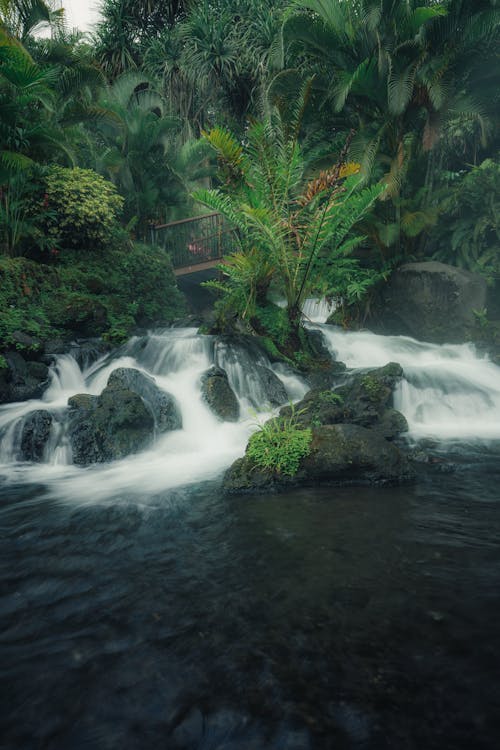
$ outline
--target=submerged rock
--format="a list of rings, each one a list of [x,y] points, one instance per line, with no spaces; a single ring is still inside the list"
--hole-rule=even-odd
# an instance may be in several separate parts
[[[49,438],[53,419],[52,415],[47,410],[37,410],[28,415],[24,423],[21,435],[21,460],[39,462],[43,460],[44,450]]]
[[[317,483],[399,483],[412,479],[414,472],[406,456],[398,447],[384,439],[382,435],[372,430],[354,424],[333,424],[312,427],[312,439],[309,455],[302,459],[297,474],[291,477],[260,468],[247,456],[237,460],[229,469],[224,479],[224,487],[227,492],[240,493],[263,490],[278,490],[295,485],[307,485]]]
[[[174,397],[157,386],[153,377],[133,368],[118,368],[110,374],[107,383],[108,387],[118,387],[132,391],[143,399],[151,412],[154,419],[157,430],[161,433],[182,428],[182,419],[180,409]]]
[[[221,368],[213,366],[202,375],[201,380],[201,389],[202,397],[216,416],[223,421],[237,422],[239,418],[239,404],[235,395],[229,383],[227,373]]]
[[[387,284],[382,288],[380,302],[375,307],[367,325],[374,330],[384,333],[409,335],[421,340],[436,343],[461,343],[467,340],[469,331],[476,321],[474,312],[485,309],[487,302],[487,289],[485,279],[479,275],[435,261],[423,262],[405,264],[392,274]]]
[[[130,390],[117,386],[107,386],[99,397],[86,394],[78,394],[69,399],[68,403],[70,407],[69,436],[74,463],[80,465],[109,461],[123,458],[127,455],[141,451],[153,441],[155,428],[153,416],[139,395]]]

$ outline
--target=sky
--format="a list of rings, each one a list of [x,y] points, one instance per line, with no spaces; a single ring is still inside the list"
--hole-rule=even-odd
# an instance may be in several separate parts
[[[90,30],[92,25],[97,21],[99,16],[98,9],[101,3],[100,0],[62,0],[62,6],[65,10],[66,22],[69,29],[76,27],[82,31],[86,31]]]

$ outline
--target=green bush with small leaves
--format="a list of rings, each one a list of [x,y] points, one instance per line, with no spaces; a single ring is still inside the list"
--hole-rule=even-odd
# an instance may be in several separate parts
[[[293,412],[291,417],[271,419],[263,425],[259,426],[259,430],[251,436],[247,448],[246,454],[259,468],[289,476],[294,476],[298,471],[301,459],[309,454],[312,437],[312,432],[310,428],[304,429],[299,427],[295,422],[295,416]]]
[[[45,193],[43,197],[43,203],[47,210],[45,224],[45,229],[57,247],[69,247],[87,250],[98,249],[110,242],[118,228],[118,218],[121,213],[124,201],[117,191],[114,185],[92,170],[77,168],[66,168],[55,166],[48,171],[45,183]]]

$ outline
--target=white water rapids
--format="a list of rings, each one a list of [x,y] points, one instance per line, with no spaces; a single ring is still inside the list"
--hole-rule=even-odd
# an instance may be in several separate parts
[[[271,365],[263,355],[242,346],[221,343],[212,337],[197,335],[195,329],[170,329],[132,340],[113,356],[105,357],[82,371],[71,355],[59,356],[51,372],[51,384],[41,400],[6,405],[0,408],[0,480],[11,482],[38,482],[66,496],[89,500],[133,493],[153,494],[168,488],[215,478],[237,458],[243,455],[248,437],[270,414],[255,365],[263,365],[273,369],[284,384],[291,400],[299,400],[307,390],[306,384],[285,369]],[[440,441],[500,439],[500,368],[476,354],[472,345],[438,346],[403,337],[380,336],[366,332],[353,333],[317,323],[334,358],[346,363],[348,368],[374,368],[392,361],[402,364],[405,375],[395,394],[394,406],[406,416],[413,439],[428,437]],[[153,376],[158,386],[174,396],[181,410],[183,429],[162,435],[150,449],[115,462],[84,468],[73,466],[64,427],[68,398],[78,393],[100,394],[105,387],[110,373],[118,367],[134,367]],[[200,392],[200,376],[214,363],[225,369],[240,403],[241,417],[237,423],[220,422],[203,401]],[[47,409],[55,418],[44,462],[37,464],[16,461],[16,443],[19,439],[19,427],[28,414],[37,409]],[[309,318],[321,319],[323,310],[310,309]]]
[[[255,365],[272,367],[265,357],[257,352],[248,353],[243,347],[223,345],[212,337],[196,335],[196,329],[170,329],[141,338],[133,338],[114,358],[104,357],[82,372],[74,358],[66,354],[58,357],[51,373],[51,383],[42,399],[3,406],[0,411],[0,478],[14,482],[39,482],[56,488],[66,496],[92,499],[136,492],[151,494],[173,487],[211,479],[217,476],[237,458],[243,455],[249,435],[271,414]],[[63,424],[69,397],[78,393],[101,394],[112,371],[119,367],[135,368],[152,376],[159,387],[174,396],[180,408],[183,427],[159,437],[151,448],[118,461],[83,468],[71,465],[71,450],[65,437]],[[241,419],[235,423],[219,421],[203,401],[200,390],[200,375],[215,363],[226,370],[231,385],[240,403]],[[44,463],[32,464],[15,460],[23,420],[31,412],[42,408],[52,413],[55,420]],[[306,393],[307,387],[302,380],[276,367],[276,373],[284,384],[290,399],[298,400]]]

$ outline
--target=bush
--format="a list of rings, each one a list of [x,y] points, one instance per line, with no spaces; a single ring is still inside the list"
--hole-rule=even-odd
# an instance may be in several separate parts
[[[309,454],[312,432],[310,428],[304,429],[298,427],[295,422],[295,415],[292,411],[292,416],[288,418],[278,418],[270,420],[260,427],[259,431],[251,436],[248,444],[246,453],[259,468],[294,477],[298,470],[301,459]]]
[[[58,336],[91,336],[102,335],[112,342],[124,341],[135,327],[169,322],[184,312],[183,298],[177,288],[168,255],[158,248],[140,245],[128,246],[122,249],[105,249],[99,254],[83,254],[76,250],[63,250],[56,265],[47,265],[23,258],[0,258],[0,350],[13,347],[23,348],[15,335],[18,331],[38,339],[46,339]]]
[[[111,241],[114,233],[118,228],[117,219],[123,207],[123,198],[119,196],[114,185],[92,170],[54,166],[50,168],[45,179],[46,191],[42,201],[46,211],[46,215],[44,228],[56,247],[71,247],[89,250],[102,247]]]

